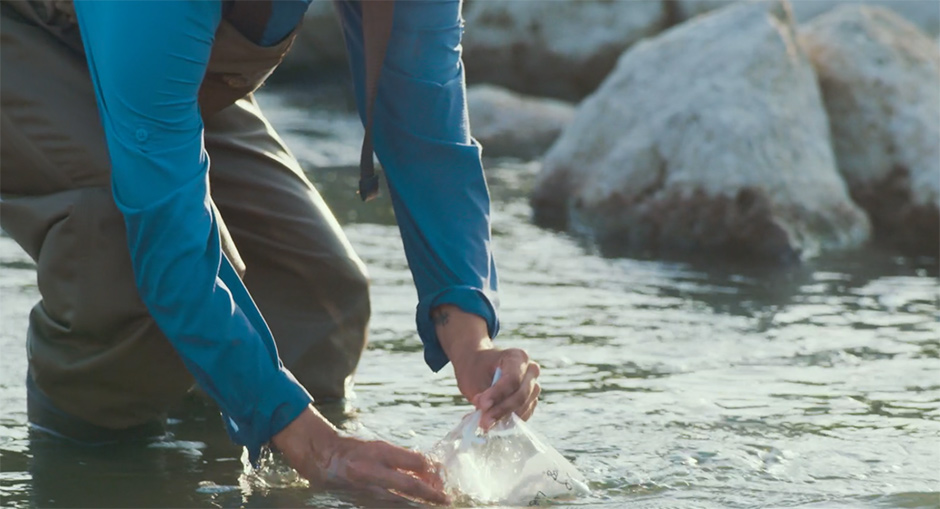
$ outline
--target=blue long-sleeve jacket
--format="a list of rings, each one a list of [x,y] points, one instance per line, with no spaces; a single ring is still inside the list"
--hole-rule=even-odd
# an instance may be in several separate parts
[[[211,207],[208,185],[209,157],[203,145],[203,128],[197,97],[222,11],[220,0],[118,1],[76,0],[75,5],[111,159],[113,196],[125,219],[129,248],[139,293],[159,327],[171,341],[200,385],[218,402],[233,440],[247,447],[253,459],[262,446],[298,415],[312,399],[280,362],[271,333],[240,279],[221,251],[218,226]],[[396,2],[394,26],[381,78],[374,114],[375,150],[387,176],[393,204],[418,293],[417,326],[429,366],[436,371],[448,363],[430,319],[431,308],[450,303],[486,319],[491,337],[497,334],[496,299],[497,281],[490,243],[489,202],[478,146],[470,137],[459,43],[462,30],[459,1],[407,1]],[[338,6],[348,46],[359,111],[364,112],[363,42],[358,3],[343,0]],[[308,0],[278,0],[261,44],[274,44],[298,24]]]

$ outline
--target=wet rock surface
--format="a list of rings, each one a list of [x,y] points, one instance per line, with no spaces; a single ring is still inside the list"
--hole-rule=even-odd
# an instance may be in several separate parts
[[[569,229],[597,241],[603,250],[613,253],[643,253],[722,254],[776,262],[797,260],[824,251],[856,247],[867,240],[870,226],[864,213],[850,200],[846,187],[837,171],[829,139],[829,129],[811,64],[799,48],[785,3],[740,4],[686,24],[628,50],[600,89],[581,104],[573,122],[547,154],[531,200],[538,224]]]
[[[485,155],[500,157],[505,156],[532,159],[541,157],[558,137],[564,128],[573,118],[575,109],[573,105],[557,100],[524,96],[493,85],[475,85],[468,88],[467,98],[473,136],[483,145]]]
[[[886,9],[915,25],[922,31],[934,35],[940,34],[940,3],[936,0],[797,0],[792,2],[794,15],[801,24],[810,21],[835,9],[869,7]]]
[[[815,66],[829,119],[838,166],[855,200],[869,213],[878,239],[907,251],[940,255],[940,104],[940,52],[933,41],[895,13],[885,9],[853,5],[840,7],[816,19],[801,29],[800,41]]]
[[[468,79],[472,82],[489,82],[523,92],[569,99],[581,98],[594,90],[614,66],[623,50],[640,39],[656,34],[667,25],[667,10],[664,2],[652,0],[620,1],[584,1],[574,0],[497,2],[478,0],[465,5],[466,32],[463,39],[464,57]]]
[[[929,34],[936,35],[940,34],[940,3],[936,0],[796,0],[791,2],[792,9],[797,22],[804,23],[833,9],[848,5],[882,7],[891,10],[916,25],[923,31]],[[671,13],[671,19],[673,23],[679,23],[701,14],[727,6],[742,0],[667,0],[667,5]]]
[[[704,14],[708,12],[726,7],[739,1],[740,0],[667,0],[667,5],[670,9],[671,21],[674,23],[682,23],[696,16]]]

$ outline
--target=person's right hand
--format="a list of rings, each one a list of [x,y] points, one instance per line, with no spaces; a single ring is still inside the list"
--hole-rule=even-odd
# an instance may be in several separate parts
[[[433,464],[422,454],[381,441],[366,441],[342,435],[311,406],[272,439],[272,443],[285,457],[291,466],[312,483],[320,485],[331,485],[374,492],[384,496],[402,497],[434,504],[449,504],[450,500],[443,489],[443,484]]]

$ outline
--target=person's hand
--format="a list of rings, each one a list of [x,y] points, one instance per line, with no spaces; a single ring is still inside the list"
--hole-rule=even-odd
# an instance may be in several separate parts
[[[540,366],[530,359],[525,351],[517,348],[499,349],[494,346],[488,335],[485,321],[479,316],[464,312],[454,306],[444,305],[434,309],[432,315],[441,344],[453,365],[460,391],[482,414],[480,425],[485,430],[507,415],[514,413],[526,421],[534,412],[541,389],[537,379],[540,373]],[[498,381],[490,387],[497,368],[502,371]]]
[[[523,350],[515,348],[501,350],[494,347],[480,351],[454,364],[458,386],[463,394],[482,413],[480,425],[486,431],[495,423],[513,412],[524,420],[528,420],[535,411],[541,389],[537,379],[540,373],[540,366],[529,359],[527,353]],[[501,375],[497,382],[491,386],[493,375],[498,367],[501,371]]]
[[[311,406],[272,439],[272,443],[287,460],[290,465],[313,484],[324,486],[335,486],[370,491],[385,497],[402,497],[423,502],[442,505],[450,503],[436,468],[424,455],[381,441],[366,441],[342,435]]]

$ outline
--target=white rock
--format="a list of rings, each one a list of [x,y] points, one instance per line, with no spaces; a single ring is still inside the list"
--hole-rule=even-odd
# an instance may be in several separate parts
[[[484,154],[488,156],[508,156],[529,159],[541,157],[557,138],[574,116],[574,105],[552,99],[526,97],[492,85],[475,85],[468,88],[467,98],[472,134],[483,146]]]
[[[836,8],[847,6],[867,6],[888,8],[917,26],[928,34],[937,35],[940,31],[940,1],[936,0],[794,0],[793,5],[794,16],[801,24]]]
[[[673,11],[672,15],[675,22],[683,22],[693,17],[715,10],[722,8],[739,1],[740,0],[673,0],[671,4]]]
[[[792,7],[794,16],[799,23],[803,23],[837,7],[845,5],[863,5],[884,7],[892,10],[918,26],[922,30],[929,34],[936,35],[940,34],[940,1],[936,0],[792,0]],[[673,18],[680,22],[701,14],[724,7],[740,0],[675,0],[672,4],[674,9]]]
[[[660,31],[666,24],[666,10],[661,0],[600,1],[596,0],[508,1],[474,0],[465,7],[466,26],[463,43],[468,80],[491,82],[522,92],[566,98],[580,98],[595,89],[613,67],[624,49],[635,42]]]
[[[547,154],[532,199],[536,222],[589,234],[608,252],[642,252],[729,253],[776,261],[803,258],[824,250],[851,248],[867,240],[870,228],[865,214],[852,202],[835,166],[828,127],[813,69],[795,41],[794,26],[780,3],[739,4],[682,25],[626,51],[605,83],[579,107],[574,120]]]
[[[843,6],[817,18],[801,29],[800,41],[815,66],[829,118],[838,165],[855,199],[869,212],[877,237],[913,251],[940,254],[940,97],[940,54],[934,41],[920,33],[913,25],[886,9],[851,6]]]

